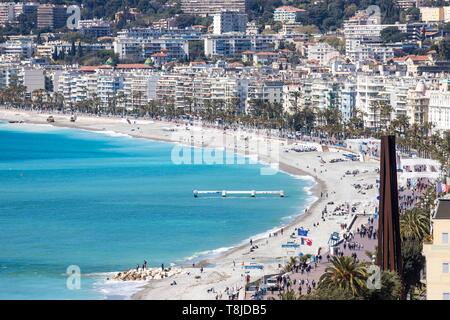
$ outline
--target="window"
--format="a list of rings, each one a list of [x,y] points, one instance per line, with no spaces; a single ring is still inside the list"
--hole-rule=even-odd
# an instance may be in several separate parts
[[[443,263],[442,266],[443,273],[449,273],[449,263]]]
[[[448,244],[448,233],[442,233],[442,243],[444,244]]]
[[[443,300],[450,300],[450,293],[448,292],[444,292],[443,295]]]

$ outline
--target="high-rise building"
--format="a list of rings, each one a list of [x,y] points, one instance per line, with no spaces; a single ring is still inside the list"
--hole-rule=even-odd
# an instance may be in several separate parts
[[[223,10],[236,10],[244,14],[246,10],[246,0],[181,0],[181,8],[184,13],[187,14],[206,16],[209,16],[220,13]]]
[[[245,33],[247,25],[248,19],[247,14],[241,12],[237,10],[225,10],[214,15],[213,28],[213,34],[221,34],[225,33],[234,32]]]
[[[67,11],[67,7],[65,6],[46,4],[39,5],[37,12],[37,28],[61,28],[66,25],[68,16]]]
[[[0,3],[0,25],[5,25],[10,23],[14,21],[15,16],[15,12],[14,8],[15,6],[14,2],[3,2],[5,3]]]

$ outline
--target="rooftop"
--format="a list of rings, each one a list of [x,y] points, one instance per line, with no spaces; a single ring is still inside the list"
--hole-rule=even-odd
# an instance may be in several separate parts
[[[307,10],[296,8],[297,7],[287,6],[283,6],[276,8],[275,11],[279,11],[292,12],[304,12]]]
[[[435,216],[434,215],[434,219],[450,219],[450,197],[448,196],[445,197],[440,199],[439,200],[439,201]]]

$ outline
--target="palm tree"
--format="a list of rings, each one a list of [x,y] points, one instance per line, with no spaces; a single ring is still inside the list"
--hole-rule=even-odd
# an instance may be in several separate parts
[[[415,208],[407,211],[400,216],[400,234],[403,239],[412,239],[423,240],[426,236],[430,234],[430,219],[429,215],[424,209]]]
[[[300,300],[300,297],[297,295],[295,293],[292,289],[280,294],[280,300]]]
[[[357,262],[351,257],[346,256],[340,257],[334,256],[331,261],[332,265],[326,268],[324,274],[320,277],[319,286],[322,289],[333,289],[337,288],[350,291],[355,296],[360,295],[366,287],[366,281],[368,277],[368,273],[364,264]]]
[[[389,103],[385,101],[379,101],[380,119],[380,127],[382,126],[385,131],[387,129],[389,124],[390,124],[391,119],[391,115],[394,110],[390,103]]]

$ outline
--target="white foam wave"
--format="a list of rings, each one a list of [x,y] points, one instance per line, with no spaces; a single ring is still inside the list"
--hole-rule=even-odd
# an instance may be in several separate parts
[[[105,299],[110,300],[125,300],[130,299],[132,295],[140,291],[144,285],[148,284],[148,282],[143,280],[137,281],[124,281],[110,280],[106,280],[106,274],[102,274],[105,280],[99,280],[93,284],[93,288],[102,295]]]
[[[106,130],[107,131],[95,131],[85,130],[92,132],[106,135],[112,137],[123,137],[132,138],[132,136],[128,134],[120,133],[119,132]]]
[[[201,257],[211,257],[216,256],[227,251],[232,249],[236,247],[234,246],[230,247],[223,247],[216,249],[197,252],[190,256],[182,259],[183,260],[191,261],[196,260]]]

